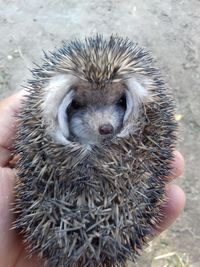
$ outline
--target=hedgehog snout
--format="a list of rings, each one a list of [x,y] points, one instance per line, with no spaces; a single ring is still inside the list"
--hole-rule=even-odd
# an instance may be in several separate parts
[[[110,124],[104,124],[100,126],[98,130],[99,130],[100,135],[104,135],[113,134],[114,130],[113,126]]]

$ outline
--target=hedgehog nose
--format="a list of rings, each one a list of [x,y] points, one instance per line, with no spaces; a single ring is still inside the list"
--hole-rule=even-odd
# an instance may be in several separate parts
[[[99,128],[99,132],[102,136],[103,135],[113,134],[114,130],[113,126],[110,124],[103,124],[105,125],[101,125]]]

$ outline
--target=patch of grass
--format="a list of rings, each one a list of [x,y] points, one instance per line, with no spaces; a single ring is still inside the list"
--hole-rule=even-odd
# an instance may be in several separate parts
[[[189,258],[185,255],[180,255],[179,253],[175,252],[170,252],[165,254],[164,254],[154,257],[152,267],[185,267],[189,267]],[[155,266],[154,264],[155,262]]]
[[[161,234],[161,235],[151,242],[150,243],[148,247],[144,250],[141,257],[140,256],[134,265],[134,263],[130,263],[129,262],[128,267],[191,267],[190,263],[189,262],[189,256],[190,255],[179,252],[176,247],[173,246],[171,240],[167,231],[166,231]]]

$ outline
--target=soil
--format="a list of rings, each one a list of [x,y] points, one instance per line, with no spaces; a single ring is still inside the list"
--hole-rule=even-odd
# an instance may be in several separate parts
[[[31,77],[29,69],[34,66],[33,62],[41,63],[42,50],[48,51],[60,46],[62,40],[72,39],[76,37],[80,38],[97,33],[103,33],[106,37],[113,33],[117,33],[122,36],[130,38],[151,51],[168,84],[172,88],[177,104],[177,113],[180,120],[180,137],[179,148],[186,160],[185,174],[176,182],[185,190],[187,197],[186,207],[182,215],[173,226],[157,239],[138,262],[138,267],[167,266],[185,266],[196,267],[200,266],[200,185],[200,166],[199,162],[200,154],[200,70],[199,62],[200,52],[200,0],[164,0],[141,1],[137,0],[100,0],[87,1],[71,0],[51,0],[43,1],[35,0],[31,1],[25,0],[0,0],[0,99],[20,89],[27,79]],[[175,255],[186,265],[169,263],[169,258]],[[154,258],[159,255],[164,255],[164,261]]]

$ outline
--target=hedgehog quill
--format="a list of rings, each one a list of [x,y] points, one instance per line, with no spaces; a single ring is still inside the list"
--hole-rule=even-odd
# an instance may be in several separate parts
[[[175,146],[177,125],[174,119],[174,102],[160,76],[159,71],[152,66],[152,59],[147,52],[131,41],[115,36],[106,39],[99,35],[81,41],[77,40],[65,43],[62,48],[45,56],[43,65],[32,70],[33,79],[28,82],[27,89],[29,93],[26,97],[20,114],[15,146],[15,153],[19,155],[17,166],[17,176],[15,209],[16,215],[15,228],[21,232],[30,255],[37,252],[49,267],[85,267],[126,266],[127,260],[134,261],[151,238],[152,233],[160,219],[160,209],[165,201],[165,181],[163,177],[170,174],[170,162],[173,158],[172,152]]]

